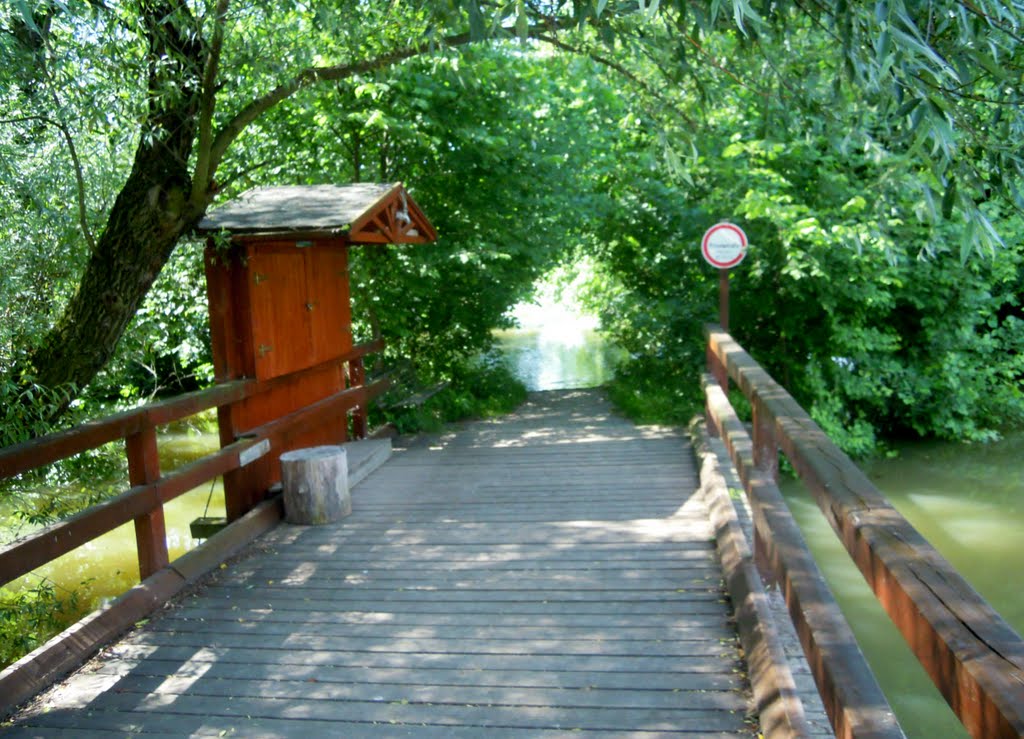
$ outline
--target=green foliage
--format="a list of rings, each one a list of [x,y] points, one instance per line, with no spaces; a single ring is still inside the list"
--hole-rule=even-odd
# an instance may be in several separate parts
[[[51,420],[57,408],[62,407],[67,401],[66,391],[54,391],[39,385],[30,377],[24,376],[17,379],[0,375],[0,448],[27,441],[32,438],[47,433],[51,428]]]
[[[19,370],[67,305],[98,235],[109,227],[136,152],[159,133],[154,117],[205,91],[190,157],[169,179],[195,177],[190,194],[202,199],[216,176],[228,194],[257,183],[404,179],[443,234],[437,247],[357,250],[351,268],[361,335],[381,332],[390,344],[388,361],[410,356],[426,381],[446,376],[488,345],[489,331],[542,273],[573,255],[590,254],[597,265],[591,302],[635,361],[622,375],[655,390],[675,375],[688,386],[701,362],[699,323],[714,316],[715,282],[690,246],[720,217],[743,218],[755,250],[735,279],[735,310],[753,350],[826,422],[865,447],[878,434],[921,433],[986,438],[999,424],[1019,419],[1019,212],[1022,204],[1021,8],[1005,2],[759,4],[662,2],[450,3],[232,4],[223,18],[206,2],[144,6],[69,2],[15,3],[0,9],[0,208],[9,215],[0,226],[0,376],[6,377],[9,438],[37,433],[66,396],[40,393]],[[142,398],[197,386],[211,377],[197,249],[178,249],[87,401]],[[178,30],[202,52],[194,59],[157,33],[157,19]],[[677,414],[691,402],[666,390],[656,406]],[[217,62],[215,79],[198,76],[209,59]]]
[[[390,423],[402,434],[437,431],[445,424],[470,418],[485,418],[511,412],[525,401],[527,392],[524,385],[504,365],[497,363],[468,362],[452,369],[445,386],[422,403],[412,404],[405,403],[406,398],[396,397],[390,406],[386,397],[382,405],[371,408],[371,419],[374,424]]]
[[[491,329],[504,323],[508,307],[529,295],[535,281],[560,260],[596,217],[596,180],[614,166],[612,147],[602,144],[618,135],[611,116],[622,112],[614,91],[587,61],[524,52],[515,47],[467,48],[460,56],[414,59],[384,74],[359,76],[327,93],[312,90],[264,118],[247,139],[243,157],[276,156],[273,178],[289,182],[404,181],[439,231],[438,244],[412,247],[356,247],[351,250],[350,268],[357,336],[364,339],[379,331],[388,343],[388,362],[412,358],[426,385],[445,378],[491,344]],[[282,148],[279,143],[296,139],[294,146]]]
[[[731,287],[733,334],[809,411],[840,445],[858,456],[873,451],[882,439],[908,435],[984,441],[1024,419],[1021,343],[1022,225],[1004,214],[998,223],[1009,237],[1007,245],[986,258],[960,262],[958,245],[968,224],[932,225],[927,219],[906,221],[898,214],[912,211],[922,195],[910,189],[885,193],[886,202],[873,201],[880,164],[867,151],[838,156],[825,140],[809,138],[788,145],[764,138],[727,132],[743,121],[732,120],[714,139],[715,127],[708,129],[708,155],[687,172],[693,185],[676,201],[651,196],[650,185],[628,183],[632,194],[619,202],[658,203],[657,208],[623,208],[614,231],[630,236],[606,239],[602,263],[605,273],[595,280],[591,301],[615,336],[635,357],[619,377],[626,385],[616,397],[647,396],[652,408],[664,407],[665,387],[692,385],[703,364],[698,325],[716,317],[717,276],[698,256],[702,232],[723,215],[742,221],[752,244],[747,260],[734,271]]]
[[[68,627],[82,616],[82,610],[77,591],[64,591],[45,579],[34,587],[18,590],[7,588],[0,590],[0,670],[44,643],[55,634]]]
[[[662,362],[646,357],[639,357],[621,366],[607,388],[608,395],[617,408],[633,421],[642,424],[657,424],[684,425],[700,410],[702,401],[696,382],[680,382],[691,374],[668,362]]]
[[[92,386],[92,394],[101,398],[115,398],[131,402],[150,399],[154,396],[172,394],[192,390],[209,385],[213,379],[207,300],[202,247],[189,242],[177,249],[151,289],[120,344],[116,355]]]

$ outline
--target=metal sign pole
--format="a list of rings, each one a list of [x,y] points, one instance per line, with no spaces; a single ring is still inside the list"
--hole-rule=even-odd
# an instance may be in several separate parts
[[[721,326],[725,331],[729,331],[729,269],[719,269],[720,276],[719,285],[719,322]]]
[[[704,258],[711,266],[719,269],[719,323],[725,331],[729,331],[729,274],[731,269],[742,262],[746,254],[748,243],[746,235],[739,226],[726,222],[721,222],[707,230],[701,242],[701,251]]]

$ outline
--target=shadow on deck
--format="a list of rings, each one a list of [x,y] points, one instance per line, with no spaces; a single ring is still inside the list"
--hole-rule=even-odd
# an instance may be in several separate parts
[[[554,736],[596,732],[648,736],[685,732],[703,736],[757,734],[756,718],[747,716],[752,705],[690,443],[676,429],[640,428],[614,416],[598,390],[537,393],[515,415],[467,424],[454,433],[412,440],[353,491],[354,514],[339,524],[319,527],[277,526],[240,559],[35,702],[7,729],[13,735],[106,735],[110,732],[229,736]]]

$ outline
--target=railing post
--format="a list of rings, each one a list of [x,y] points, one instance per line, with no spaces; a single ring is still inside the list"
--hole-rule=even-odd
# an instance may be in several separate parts
[[[164,513],[162,505],[158,505],[155,509],[134,519],[140,580],[144,580],[168,564],[169,559],[167,547]],[[125,438],[129,472],[129,481],[132,486],[148,484],[159,479],[160,475],[156,431],[152,425],[147,422],[142,430]]]
[[[770,477],[773,482],[778,482],[779,463],[778,459],[779,449],[770,417],[761,401],[757,400],[752,404],[753,446],[753,459],[756,466]]]
[[[352,435],[354,439],[365,439],[368,432],[368,413],[367,404],[365,400],[353,409],[353,431]],[[356,387],[365,386],[366,374],[363,358],[359,357],[350,361],[349,369],[350,387]]]
[[[714,351],[709,338],[706,345],[706,358],[707,370],[715,379],[724,392],[728,393],[728,379],[727,368]],[[715,437],[721,436],[720,430],[715,422],[715,418],[709,407],[706,404],[705,413],[706,426],[710,436]]]
[[[232,522],[242,517],[250,508],[249,501],[250,495],[246,493],[245,482],[245,471],[239,468],[224,473],[223,478],[224,501],[225,515],[228,522]],[[221,449],[233,443],[236,439],[234,424],[235,405],[225,405],[217,408],[218,428]]]

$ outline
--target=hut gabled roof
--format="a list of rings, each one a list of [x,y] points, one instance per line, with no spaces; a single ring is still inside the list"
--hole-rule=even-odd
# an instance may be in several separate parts
[[[352,244],[400,244],[433,242],[436,238],[436,232],[422,211],[401,184],[356,183],[347,185],[283,186],[254,188],[209,212],[196,229],[199,234],[209,234],[226,231],[232,234],[270,237],[313,238],[344,238]]]

